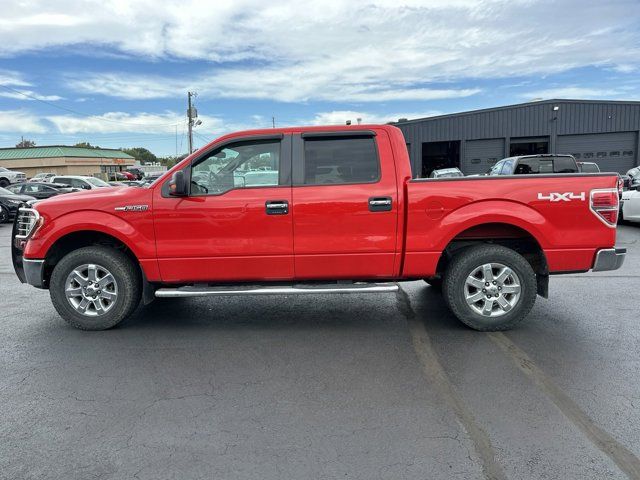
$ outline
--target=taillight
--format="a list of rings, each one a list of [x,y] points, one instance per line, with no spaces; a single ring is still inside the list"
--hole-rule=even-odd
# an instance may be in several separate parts
[[[609,227],[615,227],[617,223],[619,210],[619,197],[618,188],[612,189],[592,190],[590,193],[590,210]]]
[[[622,177],[619,176],[618,179],[617,185],[619,197],[620,200],[622,197],[625,185],[625,183]]]

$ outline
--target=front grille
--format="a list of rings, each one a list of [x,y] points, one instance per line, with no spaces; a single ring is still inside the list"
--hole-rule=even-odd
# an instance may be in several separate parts
[[[21,182],[26,180],[26,175],[24,174],[18,174],[16,178],[18,182]]]
[[[19,210],[16,222],[16,233],[15,238],[20,239],[27,239],[33,232],[40,218],[39,213],[35,209],[22,207]]]

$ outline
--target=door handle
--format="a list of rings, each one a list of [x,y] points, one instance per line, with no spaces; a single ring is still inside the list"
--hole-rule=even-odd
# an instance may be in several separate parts
[[[373,212],[390,211],[392,210],[392,197],[371,197],[368,202],[369,206],[369,211]]]
[[[265,203],[266,215],[284,215],[288,214],[288,209],[289,205],[288,201],[284,200],[276,200],[272,201],[268,201]]]

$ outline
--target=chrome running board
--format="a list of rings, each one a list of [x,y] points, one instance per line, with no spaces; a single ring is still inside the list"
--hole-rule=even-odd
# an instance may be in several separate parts
[[[270,286],[260,285],[238,286],[186,286],[174,288],[161,288],[155,291],[155,296],[160,298],[181,297],[219,296],[252,295],[329,294],[371,293],[383,293],[396,292],[400,287],[395,283],[348,283],[344,284],[302,284]]]

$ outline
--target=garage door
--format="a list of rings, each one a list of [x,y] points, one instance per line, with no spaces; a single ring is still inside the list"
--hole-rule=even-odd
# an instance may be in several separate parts
[[[462,170],[466,175],[483,173],[487,172],[496,161],[504,158],[504,139],[490,139],[486,140],[466,140],[465,147],[464,159],[462,163]]]
[[[636,164],[637,153],[636,132],[623,132],[619,133],[573,135],[557,136],[557,153],[566,153],[574,155],[577,161],[593,162],[597,163],[602,171],[625,173]]]

